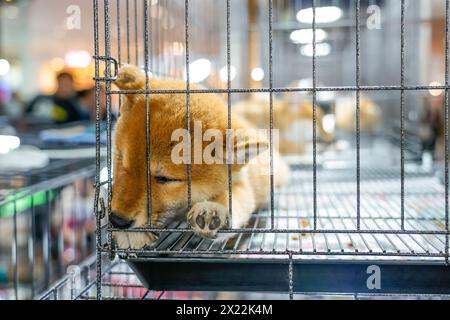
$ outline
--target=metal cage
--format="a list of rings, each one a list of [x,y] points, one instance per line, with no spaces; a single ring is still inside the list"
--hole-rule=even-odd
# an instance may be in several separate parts
[[[157,6],[151,1],[93,0],[94,16],[97,102],[100,98],[100,86],[105,86],[108,115],[107,119],[108,137],[106,163],[100,155],[100,142],[97,143],[95,213],[97,221],[96,279],[80,295],[96,287],[95,298],[100,299],[105,296],[105,276],[109,272],[103,257],[113,258],[117,255],[129,265],[147,289],[159,291],[262,291],[287,293],[293,299],[295,293],[389,294],[440,295],[450,294],[449,249],[449,152],[448,148],[449,30],[450,0],[442,0],[445,10],[445,83],[441,85],[424,85],[408,79],[408,27],[414,25],[406,18],[413,1],[401,0],[390,2],[400,16],[390,21],[398,30],[399,50],[389,58],[399,60],[399,68],[391,71],[399,77],[396,83],[364,84],[363,43],[366,26],[360,17],[370,4],[384,5],[384,1],[349,0],[334,2],[347,6],[350,40],[354,64],[346,74],[355,76],[335,80],[333,85],[319,85],[319,62],[316,35],[321,22],[316,20],[316,9],[322,4],[334,1],[260,1],[260,21],[252,28],[261,28],[261,42],[267,45],[261,52],[267,66],[267,79],[261,88],[244,86],[244,80],[231,81],[232,59],[244,45],[231,39],[239,34],[243,16],[236,18],[240,2],[228,0],[212,3],[193,1],[159,1]],[[146,128],[148,133],[152,94],[186,94],[187,129],[190,129],[190,94],[222,93],[228,101],[228,113],[232,112],[233,96],[251,93],[263,93],[269,96],[270,106],[269,127],[273,131],[273,101],[276,94],[310,94],[314,108],[311,155],[291,158],[292,180],[288,188],[274,189],[272,176],[269,208],[254,215],[249,226],[238,230],[219,230],[223,233],[238,233],[237,237],[227,241],[211,241],[196,237],[184,222],[178,222],[162,230],[154,227],[127,230],[126,232],[159,232],[161,237],[152,249],[124,250],[114,247],[111,237],[112,232],[125,232],[114,228],[106,221],[111,211],[112,181],[112,99],[119,95],[145,94],[147,105]],[[277,84],[275,62],[280,60],[276,53],[278,24],[274,22],[278,6],[312,7],[312,22],[308,27],[313,30],[312,51],[309,68],[303,71],[311,74],[312,82],[310,86],[297,87]],[[443,90],[445,95],[445,158],[443,170],[425,169],[413,147],[414,125],[407,116],[409,95],[420,94],[429,90]],[[319,94],[328,92],[348,93],[354,95],[355,132],[350,137],[353,148],[345,152],[333,151],[323,152],[319,145],[316,103]],[[197,90],[191,89],[190,64],[195,53],[193,41],[208,40],[224,47],[226,66],[226,81],[224,87]],[[393,124],[381,134],[381,150],[375,150],[361,129],[361,94],[393,95],[399,107],[390,113]],[[147,79],[146,90],[116,90],[111,86],[121,63],[134,63],[144,67]],[[183,56],[160,56],[167,33],[164,23],[173,23],[174,33],[183,34]],[[153,90],[149,84],[150,70],[154,76],[182,77],[185,65],[186,90]],[[223,37],[199,36],[202,19],[209,20],[222,19],[224,27]],[[175,21],[159,20],[160,10],[170,10]],[[380,274],[382,286],[370,286],[370,277]],[[107,171],[107,181],[101,181],[99,174],[104,164]],[[100,192],[105,186],[108,191],[105,202],[100,201]],[[98,142],[101,122],[97,106],[97,128]],[[229,169],[229,203],[233,201],[231,195],[232,181]],[[184,195],[191,205],[191,188],[189,179],[188,194]],[[330,166],[328,162],[350,164],[343,167]],[[213,24],[206,28],[207,32],[215,32]],[[147,162],[151,157],[151,150],[147,149]],[[393,162],[385,162],[386,157],[394,158]],[[271,134],[270,151],[274,147]],[[378,46],[377,51],[389,50]]]
[[[0,184],[5,192],[0,195],[0,231],[2,235],[0,246],[0,269],[1,273],[0,288],[0,299],[32,299],[47,291],[53,282],[65,275],[67,267],[80,263],[95,251],[94,231],[95,227],[95,221],[87,207],[93,200],[93,179],[95,170],[91,159],[70,159],[60,160],[52,159],[45,168],[31,170],[26,173],[14,172],[0,174]]]

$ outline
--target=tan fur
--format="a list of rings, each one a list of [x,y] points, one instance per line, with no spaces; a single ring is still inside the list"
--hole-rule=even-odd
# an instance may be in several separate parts
[[[262,165],[252,160],[245,165],[232,165],[233,192],[233,216],[228,218],[228,166],[224,164],[191,164],[191,173],[192,209],[188,213],[188,186],[187,165],[172,163],[171,152],[174,145],[170,138],[174,130],[187,127],[186,94],[150,94],[150,157],[152,222],[154,226],[164,227],[168,219],[177,214],[183,219],[187,219],[196,233],[207,238],[218,238],[217,230],[228,227],[232,220],[232,228],[240,228],[246,225],[252,213],[266,204],[270,190],[269,176],[260,174]],[[134,221],[133,228],[147,226],[147,172],[146,145],[146,95],[125,95],[120,117],[117,124],[115,139],[114,178],[112,202],[112,211]],[[226,103],[215,94],[198,94],[190,93],[191,131],[194,127],[194,121],[203,121],[203,131],[210,128],[220,129],[224,136],[228,125],[228,116]],[[119,73],[119,77],[115,84],[121,89],[133,90],[145,88],[145,77],[142,71],[133,66],[124,66]],[[113,234],[118,246],[122,248],[140,248],[154,241],[157,237],[153,234],[130,232]],[[186,89],[185,82],[165,79],[150,79],[150,89]],[[287,165],[275,153],[275,182],[277,186],[287,183],[289,172]],[[232,114],[232,129],[248,128],[249,124],[244,119]],[[245,146],[256,145],[267,145],[267,141],[260,137],[249,136]],[[154,177],[163,175],[183,181],[163,184],[157,182]],[[193,146],[195,136],[191,134]],[[192,85],[191,90],[200,88]],[[204,228],[198,221],[204,221]]]
[[[308,121],[313,122],[313,108],[311,103],[305,101],[296,105],[292,105],[286,101],[274,99],[273,104],[273,129],[280,129],[279,151],[283,154],[299,154],[304,153],[305,149],[304,142],[296,141],[295,137],[285,138],[286,134],[289,134],[289,130],[297,121]],[[249,121],[255,126],[259,128],[269,128],[270,118],[270,102],[254,97],[247,100],[243,100],[233,103],[233,111]],[[334,136],[325,131],[323,127],[323,110],[318,106],[316,109],[318,138],[326,142],[330,142],[334,140]]]
[[[379,106],[370,98],[364,95],[361,95],[360,102],[360,128],[362,131],[371,132],[376,130],[381,120],[381,110]],[[356,114],[355,110],[356,106],[353,100],[349,100],[349,103],[343,104],[339,104],[336,108],[336,128],[349,132],[354,132],[356,127]]]

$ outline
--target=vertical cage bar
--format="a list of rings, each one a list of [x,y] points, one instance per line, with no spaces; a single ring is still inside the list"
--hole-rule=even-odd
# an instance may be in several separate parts
[[[118,46],[117,51],[119,65],[121,65],[122,58],[121,41],[122,40],[121,33],[121,18],[120,13],[121,9],[120,2],[122,0],[116,0],[116,4],[117,24],[117,42]]]
[[[313,39],[313,55],[312,59],[313,79],[313,221],[313,225],[315,231],[317,228],[317,108],[316,104],[317,96],[317,86],[316,63],[316,25],[316,0],[312,0],[312,9],[313,15],[312,19]]]
[[[69,220],[74,221],[75,221],[73,228],[73,230],[70,234],[70,243],[68,244],[72,246],[73,255],[72,260],[74,263],[76,260],[76,243],[77,235],[79,231],[78,219],[79,219],[77,200],[77,194],[75,185],[73,185],[74,189],[74,197],[73,206],[70,211],[69,214]],[[57,203],[57,201],[54,202]]]
[[[45,191],[46,213],[44,219],[43,217],[44,223],[44,248],[45,274],[45,286],[47,287],[50,285],[51,279],[50,280],[51,274],[51,232],[50,227],[52,207],[50,201],[51,201],[49,195],[49,190]]]
[[[289,293],[289,299],[292,300],[294,299],[294,289],[293,270],[293,257],[292,252],[289,252],[289,258],[288,273],[289,289],[288,287]]]
[[[76,294],[76,288],[75,290],[76,282],[75,275],[71,275],[70,280],[70,294],[71,300],[75,300]]]
[[[117,40],[118,50],[117,48],[118,62],[119,66],[121,66],[122,62],[122,51],[121,44],[122,40],[121,27],[121,13],[120,15],[121,10],[120,1],[122,0],[116,0],[117,23]],[[120,112],[122,103],[122,99],[120,94],[119,96],[118,107],[118,114],[120,117]]]
[[[445,92],[445,228],[447,232],[445,242],[445,257],[447,265],[449,262],[449,198],[449,93],[448,88],[450,83],[449,82],[449,30],[450,4],[450,0],[446,0],[445,19],[445,87],[446,85]]]
[[[186,75],[186,100],[187,122],[187,129],[189,141],[187,150],[188,158],[187,168],[188,188],[187,192],[188,204],[188,209],[192,208],[191,207],[191,142],[191,125],[190,102],[190,58],[189,45],[190,41],[189,18],[189,0],[185,0],[185,53]]]
[[[149,10],[148,1],[144,0],[144,53],[146,84],[146,148],[147,182],[147,216],[148,224],[152,227],[152,214],[151,191],[151,183],[150,160],[151,162],[150,137],[151,132],[150,123],[150,99],[148,91],[150,90],[149,75],[149,57],[151,49],[149,48],[150,44],[151,34],[151,28],[149,16]]]
[[[18,261],[18,243],[17,222],[17,207],[16,200],[14,200],[13,203],[13,231],[14,235],[13,244],[12,250],[13,250],[12,258],[13,262],[14,282],[14,287],[15,299],[19,301],[19,282]]]
[[[138,4],[137,0],[134,0],[134,22],[135,42],[135,63],[139,68],[139,41],[138,30],[139,32],[138,25]]]
[[[360,27],[360,0],[356,0],[356,13],[355,11],[356,19],[356,83],[356,88],[357,86],[356,95],[356,179],[356,199],[357,227],[358,231],[360,229],[361,215],[360,216],[361,211],[360,198],[360,187],[361,173],[360,166],[361,162],[360,141],[361,143],[360,134],[361,136],[360,125],[361,121],[360,116],[360,99],[361,95],[360,88],[360,76],[361,72],[360,67]]]
[[[86,229],[83,225],[81,228],[81,245],[80,243],[81,248],[80,253],[81,251],[81,258],[83,258],[87,256],[89,251],[88,250],[88,234],[87,227]],[[88,181],[89,180],[85,179],[82,181],[83,189],[83,194],[88,187]],[[82,218],[84,222],[85,220],[85,214],[84,210],[85,210],[83,205],[80,205],[80,208],[82,208]]]
[[[131,35],[130,28],[130,0],[126,0],[126,31],[127,37],[126,35],[127,41],[127,63],[130,64],[131,62],[131,58],[130,39]]]
[[[159,32],[153,33],[153,40],[150,36],[150,41],[155,44],[156,48],[163,48],[163,42],[161,38],[164,38],[164,36],[161,36],[161,32],[166,33],[162,27],[161,29],[161,20],[156,18],[154,22],[155,24],[153,28],[156,30],[160,30]],[[151,69],[154,73],[156,70],[158,74],[165,74],[163,70],[162,72],[161,65],[161,59],[158,57],[156,60],[156,64],[154,67],[152,58],[150,61],[150,65]],[[156,6],[156,12],[153,16],[159,17],[164,6],[167,6],[167,3],[160,3],[161,1],[157,3],[161,4]],[[168,54],[172,54],[171,50]],[[153,6],[152,4],[151,7]]]
[[[109,94],[111,90],[111,64],[108,59],[105,68],[106,79],[105,86],[107,118],[106,120],[107,124],[106,133],[107,131],[107,184],[108,188],[107,199],[107,210],[106,215],[109,219],[111,212],[112,188],[112,135],[111,102],[111,95]],[[109,0],[104,0],[104,12],[105,34],[105,55],[107,58],[111,58],[110,19],[110,4]],[[107,229],[107,242],[109,247],[111,248],[112,237],[112,233],[110,229],[110,225],[108,222]]]
[[[154,72],[153,67],[153,48],[154,46],[153,41],[154,33],[153,35],[153,30],[154,26],[153,25],[152,14],[152,10],[153,6],[151,0],[150,1],[150,5],[147,4],[148,10],[148,44],[147,48],[148,56],[148,67],[151,72]]]
[[[88,286],[90,282],[90,266],[92,265],[87,265],[83,266],[81,273],[83,277],[83,284],[84,286]]]
[[[61,206],[60,231],[59,229],[58,238],[58,245],[57,243],[58,249],[58,258],[57,256],[60,272],[63,272],[64,266],[63,256],[64,252],[64,218],[65,212],[63,206]],[[58,194],[60,194],[59,191]]]
[[[231,109],[232,111],[231,96],[230,90],[231,88],[231,34],[231,6],[230,1],[232,0],[227,0],[226,5],[226,44],[227,74],[227,88],[228,118],[228,129],[231,133],[232,126]],[[233,202],[232,197],[232,187],[233,183],[232,176],[232,165],[229,153],[228,156],[228,200],[229,214],[231,218],[230,224],[233,226],[233,213],[232,206]],[[228,149],[227,152],[231,152]]]
[[[36,233],[36,222],[35,218],[36,212],[34,206],[34,198],[35,197],[31,196],[30,204],[31,222],[31,229],[29,245],[30,264],[31,282],[31,295],[34,299],[35,293],[35,272],[36,252],[36,240],[37,242]]]
[[[401,103],[400,107],[401,135],[400,147],[401,151],[401,229],[404,230],[405,200],[405,89],[404,91],[405,83],[405,0],[401,0]]]
[[[270,116],[270,130],[269,134],[270,154],[270,202],[271,224],[271,229],[275,229],[274,214],[274,180],[273,173],[274,175],[273,164],[273,0],[269,0],[269,70],[270,104],[269,108]]]
[[[83,240],[82,227],[79,223],[81,220],[82,213],[81,212],[80,200],[76,184],[74,184],[75,193],[74,210],[71,210],[71,216],[72,214],[71,220],[77,221],[76,222],[72,238],[73,238],[72,245],[72,249],[74,253],[73,260],[76,264],[77,260],[78,262],[77,258],[78,254],[76,253],[78,252],[77,247],[77,239],[81,239],[81,243]],[[75,216],[75,219],[73,219],[73,216]]]
[[[102,273],[101,250],[101,215],[98,209],[100,193],[100,85],[99,81],[100,71],[98,58],[95,58],[95,76],[96,112],[96,154],[95,177],[94,213],[96,218],[96,247],[95,245],[96,253],[96,276],[97,280],[96,295],[97,299],[102,299],[101,273]],[[94,53],[96,57],[99,57],[99,0],[93,0],[94,18]]]

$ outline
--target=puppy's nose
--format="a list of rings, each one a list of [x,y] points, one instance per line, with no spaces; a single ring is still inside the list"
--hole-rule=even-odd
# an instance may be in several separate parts
[[[109,218],[110,221],[113,226],[113,227],[121,229],[126,229],[131,227],[134,222],[134,220],[126,218],[116,213],[112,212]]]

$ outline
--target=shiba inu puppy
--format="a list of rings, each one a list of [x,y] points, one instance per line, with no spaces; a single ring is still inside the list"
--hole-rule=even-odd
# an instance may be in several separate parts
[[[198,236],[213,239],[233,236],[228,233],[218,233],[219,229],[242,228],[248,223],[252,213],[267,205],[270,191],[270,161],[258,161],[262,158],[268,159],[269,145],[267,138],[251,130],[252,126],[241,118],[232,113],[231,130],[228,130],[228,115],[227,104],[218,95],[207,93],[190,93],[190,129],[187,138],[191,144],[192,152],[188,153],[181,147],[187,143],[175,133],[187,128],[187,98],[185,93],[173,94],[149,94],[149,105],[150,111],[148,136],[149,142],[150,160],[147,164],[146,103],[146,95],[123,94],[124,99],[120,117],[117,123],[115,137],[114,174],[112,201],[112,213],[109,218],[112,225],[128,232],[114,232],[113,236],[119,248],[141,248],[154,242],[157,238],[156,234],[143,232],[132,232],[132,229],[148,226],[147,173],[147,165],[150,171],[151,226],[164,228],[171,219],[186,220]],[[122,90],[135,90],[146,89],[146,80],[143,71],[134,66],[128,65],[121,68],[115,85]],[[274,149],[273,167],[275,187],[288,184],[289,168]],[[150,88],[156,90],[185,90],[187,85],[183,81],[159,79],[149,79]],[[228,168],[230,162],[232,170],[232,217],[229,209]],[[194,157],[210,149],[215,161],[198,161]],[[188,161],[178,161],[183,160],[190,160],[191,201],[192,207],[188,207]],[[200,126],[205,135],[199,135],[192,131]],[[243,161],[235,161],[239,153],[245,156]],[[207,132],[216,132],[214,143],[212,137]],[[201,88],[192,84],[191,90]],[[194,146],[201,146],[200,153]],[[240,139],[235,132],[240,132]]]

